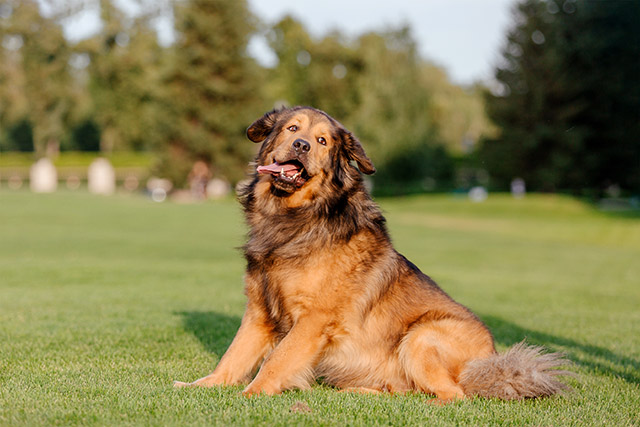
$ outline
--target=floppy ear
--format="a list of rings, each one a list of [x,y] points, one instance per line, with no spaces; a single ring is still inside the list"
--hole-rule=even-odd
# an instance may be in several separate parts
[[[346,151],[349,159],[356,162],[360,171],[365,174],[370,175],[376,172],[376,170],[371,160],[367,156],[360,142],[351,132],[344,130],[343,137]]]
[[[274,109],[264,115],[247,128],[246,134],[248,138],[252,141],[256,143],[262,142],[271,132],[275,126],[278,118],[282,110]]]

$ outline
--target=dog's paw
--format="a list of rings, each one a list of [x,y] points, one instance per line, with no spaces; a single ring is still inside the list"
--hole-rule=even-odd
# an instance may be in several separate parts
[[[197,386],[193,383],[189,383],[177,381],[174,381],[173,383],[173,387],[176,388],[194,387]]]
[[[442,407],[450,405],[455,403],[461,401],[461,398],[455,398],[443,399],[439,398],[435,397],[437,398],[427,400],[427,404],[434,406]]]
[[[242,392],[243,397],[248,397],[257,396],[261,394],[269,394],[259,387],[255,387],[250,384],[250,385],[245,388]]]
[[[242,396],[246,397],[250,397],[260,395],[262,391],[258,390],[250,389],[247,388],[241,392]]]
[[[259,395],[273,395],[280,394],[282,390],[278,388],[267,385],[257,385],[252,383],[245,388],[242,393],[243,396],[248,397]]]

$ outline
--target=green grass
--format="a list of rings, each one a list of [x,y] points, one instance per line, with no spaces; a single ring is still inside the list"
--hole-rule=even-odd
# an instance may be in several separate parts
[[[427,405],[428,395],[370,396],[339,393],[321,384],[306,392],[295,391],[274,397],[241,398],[238,388],[172,390],[172,380],[192,380],[210,372],[232,339],[243,312],[242,278],[244,263],[239,250],[245,230],[238,205],[233,200],[197,205],[156,204],[137,196],[95,197],[82,192],[39,195],[0,189],[0,425],[176,425],[180,424],[345,425],[391,424],[396,425],[638,425],[640,418],[640,219],[606,215],[569,198],[533,195],[518,201],[495,195],[481,205],[448,196],[427,196],[381,200],[396,247],[458,300],[469,306],[488,323],[501,350],[523,339],[566,353],[575,363],[572,393],[547,399],[515,402],[475,399],[441,407]],[[299,400],[311,407],[311,413],[292,413],[289,408]]]

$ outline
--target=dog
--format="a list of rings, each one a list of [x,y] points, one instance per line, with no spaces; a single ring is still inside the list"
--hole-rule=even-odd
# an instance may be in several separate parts
[[[569,362],[559,353],[545,353],[542,348],[519,343],[501,355],[496,352],[493,336],[483,322],[464,306],[454,301],[430,278],[393,248],[382,213],[365,189],[362,174],[372,175],[376,169],[356,137],[328,114],[310,107],[294,107],[270,111],[246,129],[249,140],[261,143],[251,181],[238,193],[249,227],[248,240],[243,249],[246,259],[245,291],[248,301],[239,331],[212,374],[190,383],[176,382],[175,387],[247,384],[243,395],[276,394],[288,389],[308,389],[315,378],[345,391],[380,393],[417,391],[434,395],[442,403],[471,396],[494,397],[509,400],[550,396],[568,388],[559,378],[568,372],[560,368]]]

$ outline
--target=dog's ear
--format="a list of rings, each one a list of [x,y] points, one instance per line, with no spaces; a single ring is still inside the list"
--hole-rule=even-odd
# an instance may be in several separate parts
[[[376,172],[376,170],[372,162],[365,153],[364,149],[359,141],[350,131],[344,130],[342,136],[344,143],[344,145],[348,158],[356,162],[360,171],[365,174],[370,175]]]
[[[259,119],[257,120],[247,128],[246,132],[247,138],[256,143],[264,141],[274,128],[280,115],[283,110],[281,109],[275,109],[265,114]]]

